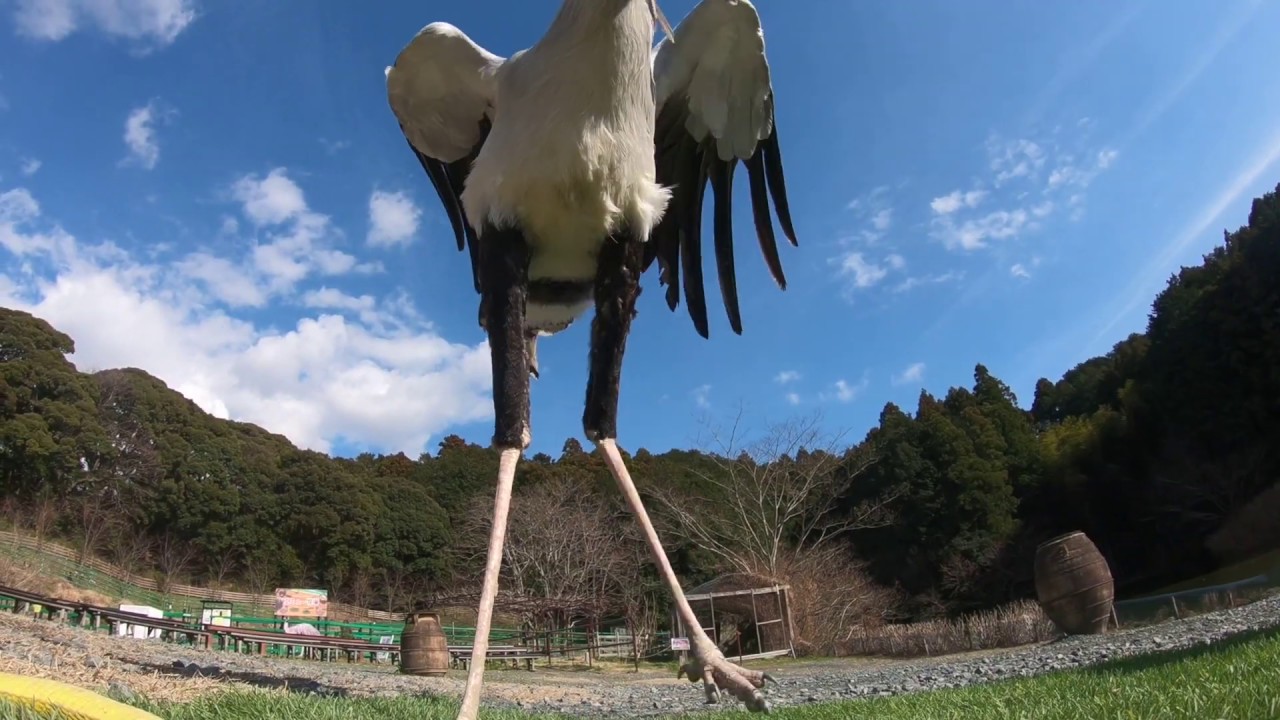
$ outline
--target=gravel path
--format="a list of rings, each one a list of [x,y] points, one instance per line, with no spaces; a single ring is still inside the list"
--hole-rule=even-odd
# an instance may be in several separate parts
[[[118,695],[139,692],[158,699],[185,700],[195,696],[250,686],[326,695],[365,696],[441,694],[459,697],[466,677],[460,670],[438,678],[403,677],[388,665],[351,664],[263,658],[187,648],[158,641],[108,637],[46,621],[0,613],[0,671],[49,676]],[[774,707],[956,687],[1002,678],[1026,676],[1140,654],[1203,645],[1244,632],[1280,625],[1280,595],[1242,607],[1099,636],[1078,636],[1034,646],[945,657],[908,660],[841,659],[813,661],[752,663],[779,678],[765,690]],[[486,674],[485,704],[565,713],[586,718],[617,717],[657,717],[673,712],[705,710],[701,688],[658,671],[616,672],[537,669],[533,674],[523,670],[492,670]],[[721,708],[739,707],[738,703],[722,701]]]

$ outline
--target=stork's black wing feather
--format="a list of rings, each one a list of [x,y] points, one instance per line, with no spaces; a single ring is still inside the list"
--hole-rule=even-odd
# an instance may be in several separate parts
[[[711,135],[698,142],[685,128],[689,115],[688,104],[673,98],[658,113],[655,135],[656,182],[672,189],[672,197],[664,217],[654,231],[646,251],[645,269],[657,260],[668,306],[675,311],[682,286],[688,311],[697,332],[706,339],[709,332],[702,267],[701,237],[702,217],[707,181],[712,184],[714,248],[721,293],[732,331],[741,335],[742,327],[733,250],[732,217],[732,181],[738,160],[720,160]],[[791,218],[782,169],[782,159],[772,116],[769,134],[746,161],[753,217],[759,245],[770,275],[782,290],[787,284],[779,256],[770,205],[771,198],[782,230],[792,245],[798,245]]]
[[[478,234],[460,201],[475,162],[490,133],[492,115],[496,99],[496,75],[506,60],[488,52],[450,23],[436,22],[423,27],[397,55],[394,63],[386,69],[388,102],[404,136],[439,197],[453,231],[459,251],[469,249],[473,283],[477,292],[481,291]]]
[[[492,124],[487,117],[480,122],[480,140],[466,157],[452,162],[446,162],[427,156],[409,142],[410,147],[424,169],[443,205],[455,235],[458,250],[462,251],[465,247],[469,252],[475,290],[480,293],[477,233],[465,214],[461,201],[461,196],[474,161],[488,136]]]

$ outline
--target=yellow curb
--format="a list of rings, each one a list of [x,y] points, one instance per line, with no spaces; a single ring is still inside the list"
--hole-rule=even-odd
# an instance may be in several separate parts
[[[163,720],[156,715],[116,701],[87,689],[52,680],[5,673],[0,673],[0,700],[6,700],[41,714],[59,713],[68,720]]]

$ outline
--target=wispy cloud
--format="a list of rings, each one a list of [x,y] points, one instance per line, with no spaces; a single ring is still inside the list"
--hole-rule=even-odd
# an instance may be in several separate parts
[[[783,385],[796,382],[802,377],[799,372],[792,370],[785,370],[778,373],[774,378],[775,382]]]
[[[156,133],[157,125],[171,121],[176,112],[170,108],[165,108],[155,99],[131,111],[125,121],[123,140],[129,152],[121,164],[134,164],[149,170],[156,166],[160,158],[160,148]]]
[[[1238,203],[1272,165],[1280,161],[1280,132],[1276,132],[1246,156],[1251,160],[1220,189],[1214,198],[1203,207],[1171,242],[1136,275],[1124,294],[1126,298],[1091,340],[1090,344],[1095,345],[1103,340],[1115,326],[1129,318],[1140,305],[1150,302],[1153,295],[1175,267],[1177,260],[1191,244],[1197,241],[1209,241],[1208,231],[1228,207]]]
[[[893,271],[902,270],[906,264],[905,259],[899,254],[889,254],[881,261],[874,261],[868,260],[865,254],[859,251],[851,251],[836,259],[839,265],[838,275],[847,281],[847,286],[854,289],[866,289],[876,286],[882,281]]]
[[[39,159],[31,158],[23,159],[20,169],[21,173],[25,176],[29,176],[33,175],[41,169],[42,163]]]
[[[1028,279],[1032,276],[1029,271],[1022,263],[1016,263],[1011,266],[1009,271],[1012,276],[1017,278]]]
[[[907,384],[915,384],[923,381],[926,365],[922,362],[917,362],[911,364],[902,371],[892,376],[891,383],[896,386]]]
[[[347,140],[331,140],[324,138],[318,138],[325,150],[326,154],[334,155],[350,147],[351,143]]]
[[[796,406],[801,405],[801,398],[799,394],[794,392],[790,392],[785,395],[785,399],[789,405]]]
[[[1040,229],[1060,207],[1070,210],[1072,219],[1079,219],[1084,209],[1085,191],[1099,174],[1111,167],[1118,157],[1118,149],[1107,147],[1084,150],[1065,150],[1056,142],[1039,141],[1026,137],[1009,139],[993,134],[987,140],[989,182],[994,191],[979,183],[969,189],[955,189],[930,201],[930,234],[948,249],[969,252],[989,247],[992,242],[1012,239]],[[1004,205],[991,209],[978,209],[989,204]]]
[[[1229,14],[1195,56],[1188,67],[1171,75],[1177,79],[1147,103],[1134,126],[1129,130],[1119,144],[1125,146],[1144,133],[1151,126],[1160,120],[1165,114],[1186,92],[1246,25],[1260,7],[1266,4],[1265,0],[1248,0],[1235,6],[1233,13]]]
[[[854,401],[860,397],[870,385],[869,373],[864,372],[862,377],[857,383],[852,383],[843,378],[838,379],[826,390],[819,394],[819,401],[835,401],[846,404]]]
[[[967,191],[955,190],[946,195],[934,198],[930,204],[931,210],[937,215],[947,215],[955,212],[963,208],[976,208],[988,194],[986,190],[976,189]]]
[[[712,387],[710,384],[704,384],[692,390],[691,394],[697,407],[705,410],[711,408],[710,395]]]
[[[965,276],[964,271],[953,270],[942,273],[928,274],[907,277],[893,288],[894,293],[905,293],[920,287],[932,285],[939,285],[963,280]]]
[[[1015,237],[1026,228],[1031,218],[1030,214],[1026,209],[1017,208],[1013,210],[997,210],[977,218],[956,223],[949,214],[935,218],[933,236],[941,241],[947,249],[959,249],[970,251],[987,247],[990,240],[1000,240]]]
[[[54,42],[61,41],[80,29],[94,29],[108,36],[133,41],[134,52],[145,53],[170,45],[198,16],[194,0],[16,0],[13,17],[17,33],[33,39]]]
[[[393,192],[374,190],[370,197],[368,207],[370,228],[367,237],[367,244],[373,247],[384,247],[409,244],[418,230],[422,211],[407,194],[401,191]]]
[[[867,245],[874,245],[880,241],[893,225],[893,209],[889,195],[891,188],[887,185],[881,185],[851,201],[847,207],[862,226],[855,232],[853,238]]]
[[[987,146],[989,158],[989,168],[994,175],[994,184],[998,187],[1016,178],[1035,178],[1046,162],[1045,152],[1039,144],[1027,138],[1004,139],[996,135],[988,137]]]
[[[239,204],[241,212],[250,226],[247,231],[233,217],[224,218],[219,233],[221,244],[234,243],[242,233],[250,233],[249,251],[241,258],[230,258],[208,252],[195,252],[176,262],[174,268],[185,277],[194,281],[214,299],[231,307],[264,307],[274,296],[291,294],[299,284],[315,276],[333,277],[353,273],[374,273],[383,270],[378,263],[361,263],[352,255],[334,247],[342,242],[343,233],[334,226],[329,216],[311,209],[301,187],[289,177],[287,168],[275,168],[264,175],[248,174],[237,179],[228,190],[230,198]]]

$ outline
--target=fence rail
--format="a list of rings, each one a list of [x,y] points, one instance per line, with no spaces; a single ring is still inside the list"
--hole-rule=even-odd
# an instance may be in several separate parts
[[[1129,599],[1115,602],[1113,606],[1114,622],[1119,627],[1157,623],[1170,618],[1177,618],[1247,604],[1276,592],[1280,587],[1280,567],[1270,572],[1233,582]]]

